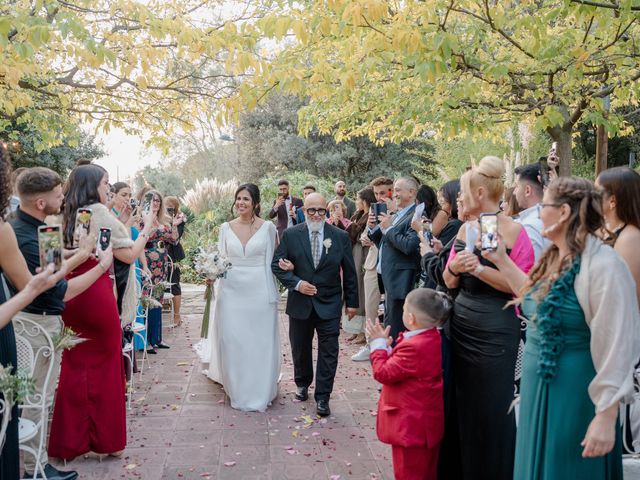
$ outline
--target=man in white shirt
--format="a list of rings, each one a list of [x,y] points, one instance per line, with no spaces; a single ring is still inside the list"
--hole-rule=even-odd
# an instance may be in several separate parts
[[[515,169],[516,179],[514,193],[519,206],[522,208],[517,221],[523,225],[531,241],[534,252],[536,264],[538,262],[543,253],[551,243],[542,235],[543,225],[538,213],[539,205],[542,201],[543,195],[543,187],[540,181],[539,167],[537,163],[520,166]]]

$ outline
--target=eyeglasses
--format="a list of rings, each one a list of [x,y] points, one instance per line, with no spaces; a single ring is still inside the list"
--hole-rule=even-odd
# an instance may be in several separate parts
[[[325,216],[327,212],[327,208],[306,208],[306,213],[311,216],[313,216],[317,214],[321,216]]]
[[[558,208],[562,206],[562,204],[556,203],[541,203],[537,205],[538,214],[539,216],[543,208],[549,207]]]

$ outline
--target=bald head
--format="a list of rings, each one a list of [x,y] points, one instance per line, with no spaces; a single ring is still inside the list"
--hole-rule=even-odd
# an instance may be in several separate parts
[[[322,194],[314,192],[309,194],[304,201],[304,208],[326,208],[327,204],[326,200]]]
[[[341,198],[345,196],[346,194],[346,185],[344,181],[339,181],[335,183],[334,188],[334,192],[337,196]]]

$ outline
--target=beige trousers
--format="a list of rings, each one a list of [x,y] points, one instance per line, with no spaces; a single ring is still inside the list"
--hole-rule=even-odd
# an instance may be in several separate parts
[[[41,426],[44,430],[44,443],[40,457],[40,462],[44,466],[48,463],[47,446],[49,414],[52,406],[60,372],[62,351],[56,351],[53,358],[39,355],[35,367],[33,378],[35,386],[35,394],[46,393],[47,409],[45,419]],[[37,323],[53,338],[61,335],[64,325],[60,316],[53,316],[33,314],[20,311],[14,318],[28,319]],[[31,344],[34,351],[48,344],[42,334],[34,337],[24,336]],[[31,420],[37,424],[40,420],[38,411],[34,409],[26,409],[21,412],[21,417]],[[26,472],[31,473],[35,470],[35,459],[27,453],[24,457],[24,465]],[[39,446],[40,432],[25,444],[37,452]],[[50,360],[54,362],[46,392],[42,392]]]
[[[365,270],[363,278],[364,284],[365,310],[365,318],[374,321],[378,318],[378,309],[381,298],[381,294],[379,290],[377,270],[373,269],[374,270]]]

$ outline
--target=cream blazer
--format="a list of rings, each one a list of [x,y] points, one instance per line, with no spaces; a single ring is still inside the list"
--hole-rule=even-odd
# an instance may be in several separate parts
[[[625,262],[619,254],[594,236],[589,236],[581,260],[581,268],[574,285],[575,292],[591,332],[591,342],[590,349],[596,375],[589,385],[588,391],[598,413],[621,401],[630,401],[633,393],[633,368],[640,358],[640,314],[636,292],[635,282]]]

